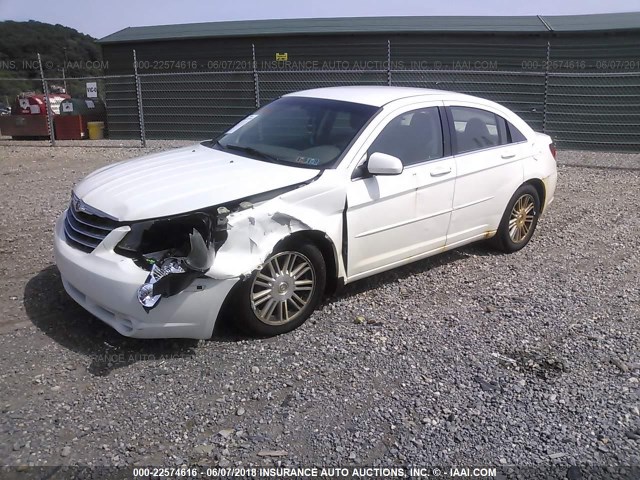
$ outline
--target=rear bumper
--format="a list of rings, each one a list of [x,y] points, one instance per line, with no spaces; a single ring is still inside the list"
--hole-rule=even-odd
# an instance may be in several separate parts
[[[137,290],[146,280],[148,274],[129,259],[119,255],[105,245],[115,245],[126,234],[126,230],[116,229],[109,234],[98,248],[88,254],[71,247],[66,243],[63,229],[65,211],[56,223],[54,242],[55,261],[60,271],[65,290],[78,304],[125,336],[139,338],[190,338],[203,339],[211,337],[221,306],[238,278],[219,280],[204,277],[197,279],[184,291],[174,296],[161,299],[158,305],[147,313],[137,299]]]

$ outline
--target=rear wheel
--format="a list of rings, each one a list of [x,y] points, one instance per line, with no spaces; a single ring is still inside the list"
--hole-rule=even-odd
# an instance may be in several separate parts
[[[508,253],[515,252],[526,246],[533,234],[537,225],[540,213],[540,200],[536,189],[531,185],[526,184],[520,187],[513,195],[504,213],[497,233],[493,240],[494,245],[500,249]]]
[[[264,263],[261,269],[257,271],[242,285],[238,298],[238,310],[241,327],[250,334],[260,336],[273,336],[293,330],[302,324],[312,313],[322,297],[326,282],[326,267],[321,252],[313,244],[303,244],[292,248],[285,248],[271,255]]]

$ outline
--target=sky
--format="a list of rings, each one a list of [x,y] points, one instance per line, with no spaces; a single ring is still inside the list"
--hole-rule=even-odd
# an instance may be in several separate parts
[[[130,26],[139,26],[239,20],[290,18],[388,16],[486,15],[564,15],[640,11],[640,0],[537,0],[533,1],[503,0],[393,0],[382,1],[362,0],[238,0],[232,1],[196,0],[35,0],[0,0],[0,20],[26,21],[31,19],[54,24],[59,23],[95,37],[100,38]]]

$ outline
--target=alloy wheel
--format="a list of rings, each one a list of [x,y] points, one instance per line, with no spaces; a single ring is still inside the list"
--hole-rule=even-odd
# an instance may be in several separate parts
[[[314,293],[316,273],[312,263],[307,257],[298,252],[286,251],[277,254],[269,258],[257,275],[255,276],[251,286],[251,307],[256,317],[264,323],[271,325],[283,325],[295,319],[306,307]]]
[[[510,215],[509,224],[509,236],[514,243],[519,243],[525,241],[532,227],[536,213],[535,210],[535,201],[532,195],[527,193],[518,198],[513,207]]]

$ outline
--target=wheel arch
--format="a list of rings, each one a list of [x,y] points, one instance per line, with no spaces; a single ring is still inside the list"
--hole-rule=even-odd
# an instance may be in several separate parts
[[[524,182],[523,185],[532,185],[537,191],[540,202],[540,212],[542,213],[545,207],[546,197],[546,188],[543,181],[537,178],[533,178]]]
[[[274,248],[274,252],[282,248],[294,246],[301,242],[313,244],[319,249],[325,262],[327,277],[325,289],[325,294],[330,294],[336,291],[339,285],[338,270],[338,255],[334,244],[325,233],[317,230],[303,230],[295,232],[280,240]]]

